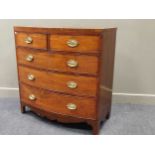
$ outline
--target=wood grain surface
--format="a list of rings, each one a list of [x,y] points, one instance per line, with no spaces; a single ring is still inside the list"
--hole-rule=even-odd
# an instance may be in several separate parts
[[[90,96],[95,97],[97,92],[97,79],[94,77],[76,76],[72,75],[68,75],[56,73],[46,71],[42,71],[26,67],[19,66],[19,73],[20,81],[28,84],[32,86],[36,86],[42,88],[50,90],[52,90],[60,92],[67,93],[75,95],[84,96]],[[74,89],[68,88],[67,84],[69,81],[73,81],[77,83],[77,88]],[[28,75],[31,75],[29,74],[34,75],[35,79],[35,80],[32,81],[28,80]]]
[[[57,113],[64,114],[72,116],[76,116],[86,118],[91,118],[95,119],[96,117],[96,113],[95,107],[96,103],[95,99],[86,98],[82,97],[76,97],[68,95],[61,95],[57,93],[52,93],[48,91],[43,90],[34,88],[26,85],[21,85],[21,92],[22,102],[25,102],[29,104],[37,107],[41,109],[45,109],[47,111]],[[77,109],[73,110],[68,109],[66,105],[70,103],[72,103],[76,105],[77,107]],[[28,98],[30,94],[34,94],[36,96],[36,100],[32,101],[28,99]]]
[[[47,36],[43,34],[31,33],[15,33],[16,41],[16,46],[22,46],[32,48],[43,49],[47,49]],[[25,43],[25,39],[28,37],[31,37],[33,40],[31,44],[29,44]]]
[[[50,49],[54,50],[55,51],[62,51],[79,52],[94,53],[98,53],[100,48],[100,37],[96,36],[77,36],[69,35],[71,36],[63,35],[51,35],[50,38]],[[72,40],[70,39],[77,40],[79,44],[77,47],[73,47],[73,48],[68,46],[67,43],[67,41]]]
[[[98,57],[96,56],[79,55],[71,54],[64,54],[54,53],[50,53],[46,51],[38,51],[30,49],[20,48],[17,49],[18,63],[21,64],[26,65],[32,67],[48,70],[64,72],[75,73],[93,75],[97,75],[98,71]],[[67,65],[67,61],[69,61],[70,60],[74,60],[78,62],[78,66],[74,68],[72,68]],[[32,62],[30,62],[26,61],[26,57],[31,54],[34,58]]]

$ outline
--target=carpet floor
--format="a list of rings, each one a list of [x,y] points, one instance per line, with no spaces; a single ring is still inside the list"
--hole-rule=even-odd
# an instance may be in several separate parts
[[[19,100],[14,98],[8,99],[0,99],[0,135],[87,135],[91,134],[91,128],[85,124],[68,124],[58,123],[54,121],[49,121],[48,119],[42,118],[29,111],[25,114],[21,114],[19,108]],[[150,135],[155,134],[155,105],[151,104],[114,104],[113,103],[112,108],[111,118],[107,121],[101,126],[100,134],[103,135]]]

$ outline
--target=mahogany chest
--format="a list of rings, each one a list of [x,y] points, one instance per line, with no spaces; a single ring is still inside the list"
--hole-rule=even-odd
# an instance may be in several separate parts
[[[112,93],[113,72],[114,64],[115,42],[116,32],[116,28],[106,29],[85,29],[51,28],[14,27],[15,38],[19,84],[21,107],[21,112],[24,113],[26,105],[28,107],[37,114],[43,117],[46,117],[52,120],[56,120],[60,122],[71,123],[85,122],[92,126],[93,134],[98,134],[99,132],[101,122],[109,118],[110,114]]]

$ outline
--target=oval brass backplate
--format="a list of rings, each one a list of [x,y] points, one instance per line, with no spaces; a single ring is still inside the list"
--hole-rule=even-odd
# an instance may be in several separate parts
[[[72,103],[70,103],[66,105],[69,110],[76,110],[77,108],[76,104]]]
[[[77,88],[78,84],[77,83],[73,81],[71,81],[67,82],[67,84],[68,88],[73,89]]]
[[[30,37],[26,37],[28,38],[25,38],[25,43],[27,44],[31,44],[33,41],[34,40]]]
[[[78,46],[79,44],[79,42],[77,40],[71,39],[67,41],[67,44],[68,46],[73,48]]]
[[[77,67],[78,66],[78,62],[75,60],[71,59],[67,61],[67,66],[71,67],[72,68]]]

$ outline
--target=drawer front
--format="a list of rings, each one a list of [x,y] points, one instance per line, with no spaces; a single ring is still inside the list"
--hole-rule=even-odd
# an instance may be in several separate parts
[[[51,35],[50,38],[50,49],[54,50],[55,51],[67,51],[72,52],[93,53],[97,53],[99,51],[100,47],[100,37],[98,36],[76,36],[60,35]]]
[[[65,72],[69,72],[85,74],[89,74],[96,75],[98,71],[98,58],[95,56],[86,56],[82,55],[80,56],[72,55],[64,54],[66,55],[58,54],[53,54],[55,53],[50,54],[47,52],[39,52],[31,50],[23,49],[17,49],[17,51],[18,63],[21,64],[27,65],[33,67],[50,70],[60,71]]]
[[[47,49],[47,36],[43,34],[39,34],[35,33],[37,34],[33,33],[35,34],[31,33],[16,33],[16,45],[19,46],[34,48],[41,49]]]
[[[76,116],[86,118],[96,118],[96,101],[93,97],[93,99],[81,97],[74,97],[67,95],[61,95],[57,93],[52,93],[48,91],[38,89],[30,87],[26,85],[21,85],[21,101],[23,102],[44,110],[51,112],[59,113],[72,116]]]
[[[96,96],[97,86],[97,79],[94,77],[78,76],[61,74],[44,71],[40,71],[38,70],[32,69],[25,67],[19,66],[18,69],[19,69],[19,73],[20,81],[28,84],[33,86],[40,87],[46,89],[51,90],[68,93],[71,94],[83,96]]]

